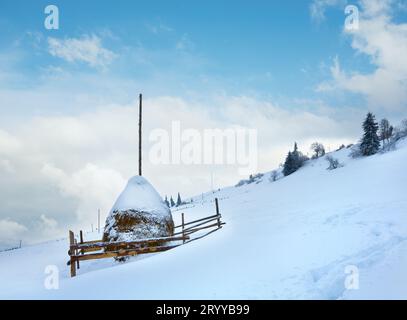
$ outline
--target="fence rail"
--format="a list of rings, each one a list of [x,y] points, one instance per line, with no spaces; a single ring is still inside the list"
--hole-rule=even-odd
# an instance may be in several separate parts
[[[173,229],[181,229],[169,237],[154,238],[131,241],[103,242],[102,240],[84,241],[83,232],[79,232],[79,244],[77,241],[73,232],[69,230],[69,249],[68,253],[70,257],[69,261],[71,277],[75,277],[78,269],[80,269],[80,261],[94,260],[98,259],[134,256],[141,254],[153,253],[166,251],[202,238],[222,228],[225,223],[221,221],[221,215],[219,211],[218,199],[215,199],[216,214],[190,222],[185,223],[184,213],[182,213],[182,223]],[[195,238],[190,237],[193,233],[211,229],[206,233]]]

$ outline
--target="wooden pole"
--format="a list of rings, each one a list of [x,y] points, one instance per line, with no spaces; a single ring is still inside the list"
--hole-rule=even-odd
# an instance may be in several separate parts
[[[213,221],[211,219],[215,218],[216,220],[217,216],[218,215],[214,215],[212,216],[206,217],[198,220],[192,221],[189,222],[184,224],[184,226],[185,226],[197,223],[202,221],[209,220]],[[177,225],[179,226],[175,226],[175,229],[182,227],[182,225]],[[207,222],[209,221],[205,221]]]
[[[74,233],[71,231],[69,231],[69,238],[70,248],[69,252],[70,254],[70,269],[71,277],[75,277],[76,275],[76,267],[75,260],[73,257],[75,254],[75,250],[74,248],[75,244]]]
[[[140,94],[139,97],[139,162],[139,176],[142,176],[142,94]]]
[[[184,228],[184,234],[189,231],[191,230],[209,223],[210,222],[216,221],[218,220],[218,216],[215,216],[215,218],[208,220],[205,221],[194,225],[187,228]]]
[[[185,236],[184,229],[184,213],[182,213],[182,236],[184,237]],[[185,243],[185,238],[183,241],[184,245]]]
[[[127,241],[105,242],[86,242],[81,245],[74,245],[73,249],[86,250],[96,248],[100,248],[113,247],[117,248],[122,247],[126,248],[133,247],[151,247],[168,242],[173,241],[179,241],[184,239],[182,237],[174,236],[169,237],[165,237],[152,239],[139,240],[135,241]]]
[[[218,217],[218,226],[220,229],[221,225],[221,222],[219,209],[218,198],[215,198],[216,214]]]
[[[98,253],[94,253],[85,255],[77,256],[78,261],[83,261],[113,257],[134,256],[140,254],[144,254],[157,252],[161,252],[166,251],[177,247],[180,245],[173,245],[171,246],[146,247],[145,248],[135,249],[125,249],[117,251],[107,251]]]
[[[84,243],[83,232],[84,231],[80,230],[80,244],[83,244]],[[79,251],[83,254],[84,254],[84,251],[83,250]],[[78,270],[79,268],[79,263],[78,265]]]
[[[77,260],[76,259],[77,269],[81,269],[80,268],[79,260]],[[75,256],[78,256],[78,251],[79,250],[75,249]],[[77,247],[77,241],[75,238],[75,244]]]

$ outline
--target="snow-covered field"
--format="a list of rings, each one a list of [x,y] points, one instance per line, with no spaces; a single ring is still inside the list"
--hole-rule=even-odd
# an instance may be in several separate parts
[[[203,205],[200,197],[194,198],[194,205],[184,210],[188,220],[214,214],[213,196],[219,197],[223,219],[227,224],[223,229],[205,238],[167,252],[137,257],[124,264],[116,263],[111,259],[83,262],[76,278],[69,278],[69,270],[66,264],[68,245],[66,238],[0,254],[0,298],[69,299],[301,299],[407,299],[407,199],[406,194],[407,172],[406,168],[407,141],[401,141],[396,151],[360,159],[348,158],[349,148],[333,153],[345,166],[333,171],[326,170],[328,163],[322,158],[308,162],[306,166],[290,176],[271,183],[268,174],[257,184],[226,188],[214,194],[205,194]],[[59,269],[59,290],[47,290],[44,286],[46,265],[56,265]],[[359,272],[359,290],[347,290],[344,285],[349,266]],[[181,210],[172,214],[178,221]],[[95,238],[101,235],[91,234],[86,239]]]

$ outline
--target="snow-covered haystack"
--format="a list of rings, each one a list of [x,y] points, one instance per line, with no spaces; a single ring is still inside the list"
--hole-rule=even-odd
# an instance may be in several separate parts
[[[136,176],[131,178],[123,192],[121,193],[107,218],[104,232],[103,241],[109,242],[116,241],[135,241],[141,239],[163,237],[172,236],[174,229],[174,224],[170,210],[157,192],[145,178],[140,176]]]

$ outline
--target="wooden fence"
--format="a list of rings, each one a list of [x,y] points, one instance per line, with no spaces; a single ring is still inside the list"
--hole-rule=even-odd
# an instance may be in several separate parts
[[[190,222],[185,222],[184,212],[182,215],[182,221],[180,225],[176,226],[173,236],[160,238],[144,239],[135,241],[105,242],[98,240],[85,242],[83,236],[83,232],[80,230],[79,239],[79,244],[76,239],[73,232],[69,230],[69,243],[70,247],[68,253],[70,257],[68,265],[70,265],[71,277],[75,277],[77,269],[80,269],[79,261],[93,260],[97,259],[133,256],[141,254],[152,253],[166,251],[202,238],[220,229],[225,223],[221,221],[221,215],[219,211],[218,199],[215,199],[216,213],[217,214]],[[207,232],[191,239],[191,235],[205,230]]]

